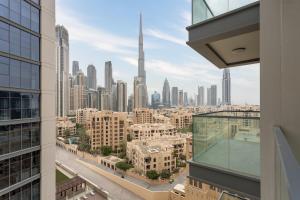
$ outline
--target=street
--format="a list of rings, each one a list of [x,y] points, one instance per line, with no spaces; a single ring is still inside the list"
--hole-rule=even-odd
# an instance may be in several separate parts
[[[113,199],[114,200],[141,200],[138,196],[107,179],[99,174],[89,169],[80,163],[76,161],[77,157],[73,154],[62,149],[58,147],[56,149],[56,160],[70,168],[75,171],[80,175],[90,180],[95,184],[101,188],[102,188],[108,192],[109,192],[109,197]]]

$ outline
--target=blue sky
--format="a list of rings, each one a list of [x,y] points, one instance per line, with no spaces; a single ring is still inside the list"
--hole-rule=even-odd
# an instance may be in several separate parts
[[[142,12],[143,16],[144,45],[145,57],[145,67],[147,75],[147,80],[148,90],[150,94],[155,90],[161,93],[165,77],[169,80],[170,87],[177,86],[181,89],[188,92],[189,96],[196,94],[198,85],[204,85],[206,88],[212,84],[217,84],[218,88],[218,97],[221,97],[221,87],[222,71],[215,67],[185,44],[187,37],[187,32],[184,28],[189,25],[191,16],[190,12],[191,8],[191,0],[74,0],[56,0],[56,23],[64,25],[68,29],[70,38],[70,71],[73,60],[78,60],[80,64],[80,68],[86,73],[87,64],[95,64],[97,71],[98,84],[103,86],[104,80],[104,62],[111,59],[113,66],[113,76],[115,80],[122,80],[127,82],[128,90],[128,94],[132,93],[133,78],[137,75],[138,43],[139,21],[139,13]],[[232,102],[235,104],[259,104],[259,64],[255,65],[231,68],[232,90]]]

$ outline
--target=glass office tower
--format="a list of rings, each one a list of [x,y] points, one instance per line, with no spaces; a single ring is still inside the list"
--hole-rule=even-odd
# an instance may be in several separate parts
[[[39,0],[0,0],[0,199],[35,199],[43,199],[41,193],[41,171],[42,143],[42,126],[41,108],[42,102],[42,88],[41,90],[42,62],[41,56],[45,49],[41,47],[42,35],[41,26],[42,6]],[[52,24],[50,21],[48,25],[49,30],[54,29],[54,20]],[[44,6],[54,4],[49,2],[49,0],[43,0]],[[45,16],[45,19],[54,19],[54,14],[50,17]],[[47,46],[47,51],[52,52],[51,46]],[[46,134],[52,135],[51,127]],[[52,161],[53,160],[49,159],[49,165],[53,166]],[[49,185],[54,181],[49,180]],[[50,62],[48,68],[52,67]],[[47,111],[44,112],[47,116]],[[49,9],[55,7],[51,6]]]

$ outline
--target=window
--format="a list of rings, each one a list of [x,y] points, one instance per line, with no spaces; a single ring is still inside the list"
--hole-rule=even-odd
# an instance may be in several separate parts
[[[0,190],[9,186],[9,160],[2,160],[4,161],[0,161]]]
[[[30,183],[22,187],[22,200],[31,200],[31,184]]]
[[[10,94],[10,106],[11,104],[10,113],[11,119],[21,119],[21,98],[20,93],[12,92]]]
[[[40,171],[40,153],[38,150],[37,152],[33,152],[32,155],[32,176],[38,174]]]
[[[21,70],[20,61],[18,61],[11,59],[10,62],[10,87],[20,88],[21,86]]]
[[[22,93],[21,96],[21,100],[22,98],[21,102],[22,104],[21,103],[22,112],[21,110],[22,114],[22,118],[31,118],[31,96],[32,98],[31,94],[27,93]]]
[[[31,59],[30,58],[30,50],[31,52],[30,42],[31,38],[30,40],[30,34],[26,32],[22,31],[21,32],[21,56],[27,58]]]
[[[7,18],[9,17],[9,0],[0,0],[0,16]]]
[[[39,51],[40,44],[39,43],[39,38],[35,36],[31,35],[31,59],[37,61],[39,61],[40,58],[39,53],[40,49]]]
[[[22,127],[22,149],[25,149],[31,147],[31,124],[23,124]]]
[[[31,102],[32,110],[32,118],[36,118],[39,117],[39,108],[40,110],[39,101],[39,94],[34,94],[33,93]]]
[[[16,156],[18,157],[11,158],[10,161],[10,185],[11,185],[15,184],[21,181],[21,156]]]
[[[20,18],[21,14],[20,16],[21,8],[21,4],[20,0],[10,0],[10,19],[15,22],[18,23],[20,23]]]
[[[40,200],[40,182],[41,181],[37,180],[33,182],[32,185],[32,200]]]
[[[29,153],[30,154],[26,154],[22,155],[22,180],[24,180],[30,177],[31,175],[31,154]]]
[[[19,29],[12,26],[10,26],[10,53],[20,56],[21,39],[21,31]]]
[[[32,6],[31,9],[31,30],[37,32],[39,32],[39,26],[40,22],[39,11],[38,9]]]
[[[9,52],[9,26],[7,24],[0,22],[0,51]]]
[[[20,200],[21,198],[21,189],[16,189],[11,192],[10,193],[10,200]]]
[[[22,73],[21,80],[21,84],[23,88],[30,89],[31,87],[31,64],[23,62],[21,64],[21,75]]]
[[[1,92],[0,90],[0,120],[8,120],[10,119],[9,108],[9,92]]]
[[[10,128],[9,140],[10,148],[10,152],[12,152],[17,151],[21,149],[21,125],[11,125]]]
[[[36,146],[40,145],[40,128],[39,123],[32,123],[31,134],[32,132],[32,146]]]
[[[31,76],[32,74],[31,83],[31,88],[34,89],[38,90],[40,88],[39,84],[40,80],[39,81],[40,73],[39,66],[37,65],[32,65],[32,69]]]
[[[27,2],[23,1],[21,3],[21,25],[22,25],[27,28],[29,29],[31,28],[30,25],[30,20],[31,22],[30,17],[31,12],[30,10],[31,6]]]
[[[0,155],[1,155],[5,154],[9,152],[9,126],[0,126]]]
[[[8,58],[0,57],[0,86],[4,86],[5,87],[9,86],[9,60]]]
[[[40,4],[40,0],[33,0],[31,1],[39,5]]]

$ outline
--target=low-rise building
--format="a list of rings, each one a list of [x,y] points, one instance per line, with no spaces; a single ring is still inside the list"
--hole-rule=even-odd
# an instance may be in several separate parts
[[[85,109],[80,109],[76,110],[76,123],[84,125],[89,121],[91,120],[91,118],[92,114],[98,111],[97,109],[93,108],[83,108]]]
[[[153,123],[162,123],[167,124],[171,122],[170,118],[160,114],[154,114],[153,117]]]
[[[177,132],[177,130],[173,125],[169,124],[164,124],[156,123],[154,124],[146,123],[144,124],[135,124],[129,127],[128,130],[128,134],[130,134],[132,139],[138,140],[151,139],[159,138],[162,136],[175,136]]]
[[[135,110],[134,108],[133,114],[134,112],[133,120],[134,124],[140,124],[149,123],[153,123],[153,119],[154,111],[152,109],[144,108],[136,108]]]
[[[171,124],[173,125],[178,129],[180,129],[188,127],[192,124],[192,113],[188,112],[174,112],[176,113],[171,113],[170,117],[171,119]]]
[[[91,150],[95,150],[105,146],[110,146],[114,151],[119,149],[123,142],[125,142],[127,138],[127,126],[128,128],[127,119],[127,113],[123,112],[102,111],[98,111],[91,114],[91,120],[87,121],[88,124],[86,126],[87,128],[86,132],[90,137]]]
[[[76,134],[76,124],[71,122],[67,117],[59,117],[58,119],[57,117],[56,126],[56,135],[59,137],[65,137],[69,135],[72,135]],[[67,133],[68,135],[66,135]]]
[[[101,160],[101,164],[113,170],[116,170],[116,164],[119,162],[123,162],[126,160],[122,159],[121,159],[115,156],[109,155],[111,156],[102,157]]]

